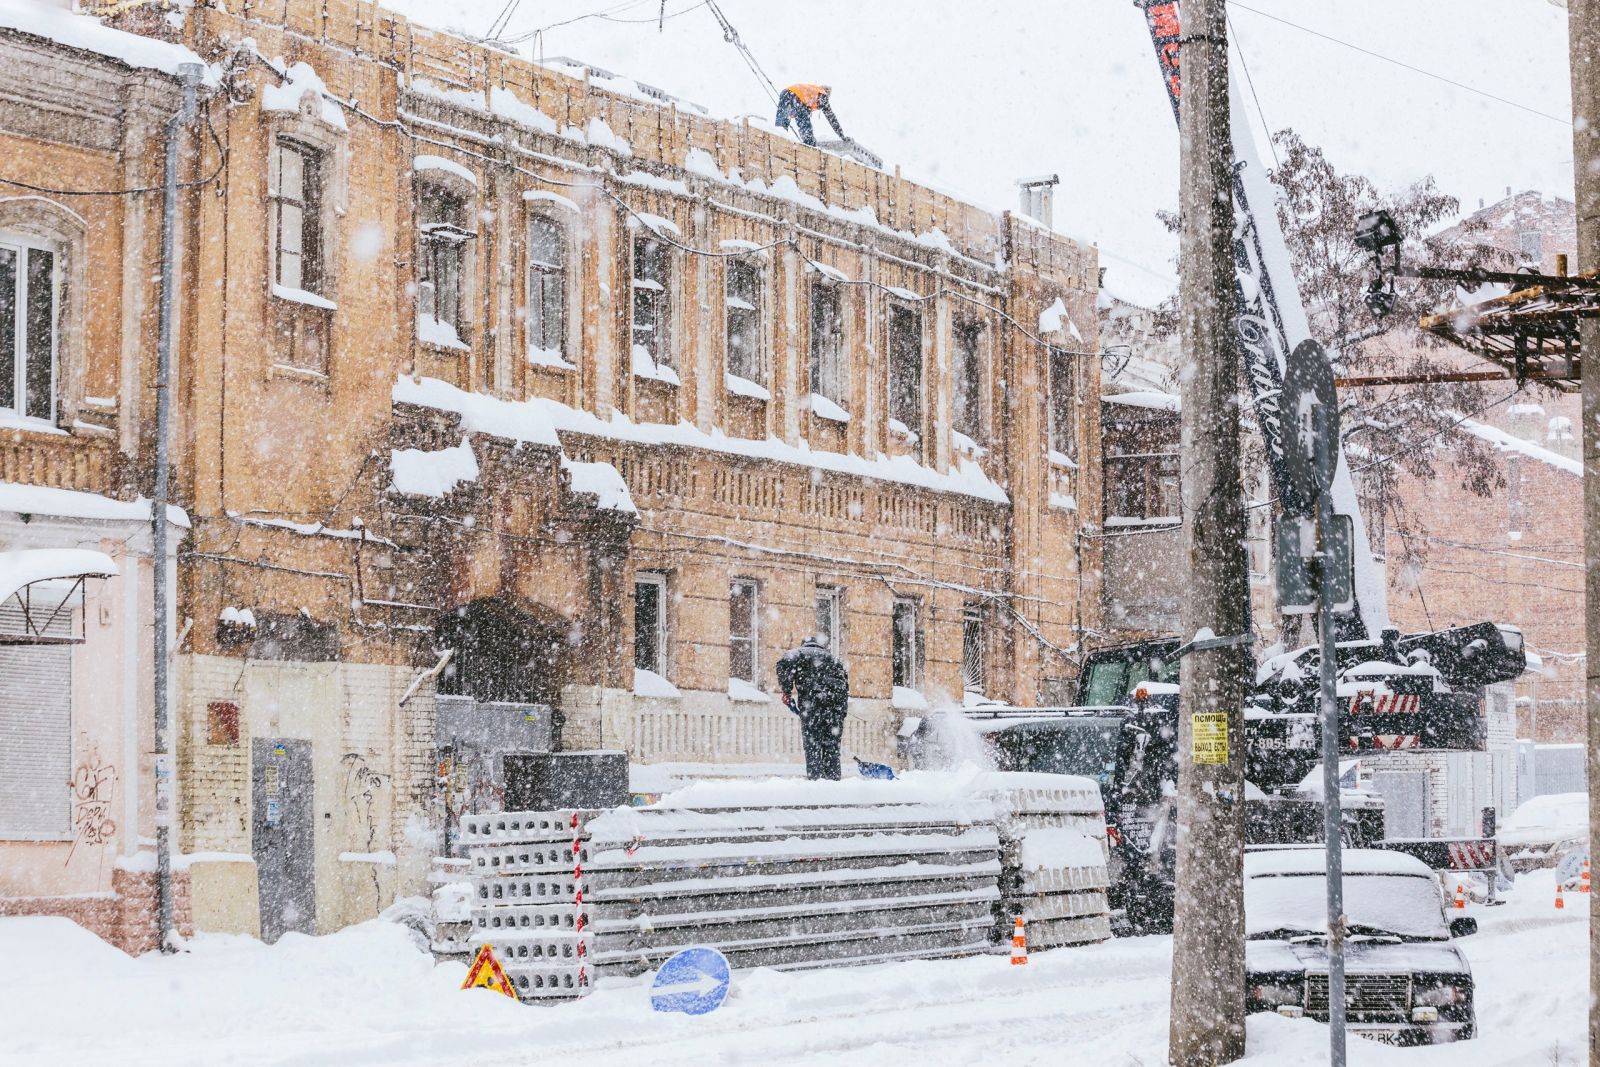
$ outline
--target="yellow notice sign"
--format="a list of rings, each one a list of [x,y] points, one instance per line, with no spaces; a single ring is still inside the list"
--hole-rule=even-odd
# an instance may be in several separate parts
[[[486,943],[480,947],[461,989],[484,987],[494,990],[514,999],[519,999],[499,962],[494,955],[491,946]]]
[[[1227,764],[1229,759],[1228,718],[1226,712],[1197,712],[1192,714],[1192,761],[1196,764]]]

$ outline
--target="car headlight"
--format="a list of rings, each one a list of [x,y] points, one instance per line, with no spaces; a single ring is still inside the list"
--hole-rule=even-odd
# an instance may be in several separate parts
[[[1419,975],[1414,978],[1413,991],[1413,1004],[1418,1007],[1445,1007],[1468,1002],[1471,998],[1470,979],[1464,976]]]

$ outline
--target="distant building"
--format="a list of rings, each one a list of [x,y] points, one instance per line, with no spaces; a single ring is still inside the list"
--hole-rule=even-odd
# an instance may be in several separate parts
[[[1101,633],[1100,422],[1095,251],[1013,213],[994,214],[751,124],[717,121],[619,78],[534,64],[349,0],[318,4],[119,6],[122,32],[61,12],[0,34],[0,177],[50,188],[140,189],[160,182],[160,128],[174,107],[173,61],[195,54],[208,64],[201,123],[183,142],[174,452],[176,492],[191,525],[178,543],[174,714],[181,846],[201,929],[329,931],[417,891],[461,810],[500,803],[497,746],[624,749],[636,762],[797,763],[798,727],[775,697],[775,657],[819,631],[851,666],[847,752],[888,760],[904,717],[969,694],[1033,705],[1069,695],[1084,639]],[[0,247],[57,249],[47,404],[34,411],[0,393],[0,553],[30,516],[7,495],[42,485],[95,493],[114,511],[150,489],[159,195],[72,198],[0,189]],[[89,637],[69,653],[84,699],[62,706],[34,666],[6,693],[55,732],[18,758],[59,758],[63,736],[92,731],[69,755],[114,754],[140,834],[149,834],[148,637],[148,582],[133,564],[88,592]],[[0,896],[30,893],[16,863],[73,865],[43,881],[44,908],[73,913],[69,896],[116,891],[109,870],[141,864],[132,818],[94,852],[57,824],[70,787],[46,780],[59,842],[19,840],[19,811],[0,790]],[[139,553],[138,528],[94,523],[48,542]],[[0,683],[31,654],[0,645]]]

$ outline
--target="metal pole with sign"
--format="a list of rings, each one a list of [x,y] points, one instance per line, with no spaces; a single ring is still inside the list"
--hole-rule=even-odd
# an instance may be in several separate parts
[[[1308,339],[1292,352],[1285,375],[1282,408],[1291,425],[1285,450],[1286,485],[1283,497],[1284,513],[1275,539],[1280,608],[1285,614],[1317,613],[1320,646],[1319,709],[1321,713],[1327,913],[1329,937],[1328,999],[1331,1065],[1344,1067],[1346,1060],[1345,1026],[1344,921],[1342,898],[1342,811],[1339,772],[1339,720],[1336,690],[1336,649],[1333,615],[1353,602],[1353,526],[1348,516],[1335,515],[1330,492],[1338,460],[1338,409],[1331,367],[1321,347]]]

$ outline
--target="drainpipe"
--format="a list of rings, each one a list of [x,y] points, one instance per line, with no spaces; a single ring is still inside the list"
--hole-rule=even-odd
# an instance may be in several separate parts
[[[154,723],[159,947],[162,954],[174,952],[171,847],[170,834],[174,816],[174,784],[170,740],[168,639],[171,611],[167,548],[170,448],[170,378],[175,290],[175,240],[178,186],[177,175],[179,139],[183,128],[193,120],[202,68],[199,64],[181,64],[178,70],[182,91],[181,107],[166,124],[163,214],[161,232],[161,269],[156,386],[155,486],[152,500],[154,653]]]

